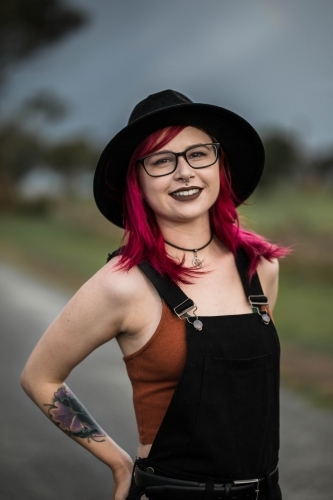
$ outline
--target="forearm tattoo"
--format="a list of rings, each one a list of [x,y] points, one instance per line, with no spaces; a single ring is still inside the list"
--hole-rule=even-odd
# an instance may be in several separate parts
[[[48,413],[52,421],[63,431],[69,436],[72,437],[85,438],[89,443],[91,439],[97,442],[102,442],[106,440],[101,438],[106,437],[103,431],[93,419],[88,412],[66,385],[62,385],[54,394],[53,404],[43,404],[48,407]]]

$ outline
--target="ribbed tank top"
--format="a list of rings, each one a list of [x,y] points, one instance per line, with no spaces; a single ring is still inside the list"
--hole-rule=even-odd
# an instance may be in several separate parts
[[[163,300],[162,314],[160,321],[154,333],[147,343],[137,351],[123,358],[126,365],[127,372],[133,388],[133,400],[140,441],[143,444],[151,444],[154,440],[170,402],[185,364],[186,354],[186,326],[185,321],[181,321],[169,308]]]

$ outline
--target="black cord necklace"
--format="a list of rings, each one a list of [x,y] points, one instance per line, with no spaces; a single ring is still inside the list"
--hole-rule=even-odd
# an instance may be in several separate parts
[[[164,241],[166,244],[180,250],[194,253],[194,256],[192,262],[194,267],[198,267],[201,268],[202,266],[202,261],[198,258],[197,253],[199,251],[207,247],[211,242],[213,238],[213,234],[212,234],[209,240],[206,244],[199,248],[189,249],[177,246],[165,240]]]

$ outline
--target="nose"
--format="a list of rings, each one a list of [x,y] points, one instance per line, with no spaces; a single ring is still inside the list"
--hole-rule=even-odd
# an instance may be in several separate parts
[[[185,179],[189,179],[193,177],[194,177],[194,171],[187,162],[185,158],[183,153],[183,155],[179,155],[177,159],[178,159],[177,166],[175,173],[176,173],[176,178],[181,180]]]

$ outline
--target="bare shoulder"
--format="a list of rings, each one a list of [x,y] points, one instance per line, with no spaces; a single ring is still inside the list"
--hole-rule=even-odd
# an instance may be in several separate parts
[[[147,314],[143,311],[150,311],[154,308],[160,309],[160,299],[156,290],[148,279],[136,265],[127,271],[118,266],[120,257],[116,257],[100,269],[92,279],[92,288],[101,299],[101,303],[104,304],[103,308],[106,318],[110,313],[110,309],[112,306],[113,315],[116,316],[118,327],[117,333],[121,333],[134,334],[141,330],[147,322]]]
[[[56,323],[59,330],[65,333],[73,331],[80,332],[81,337],[92,339],[98,345],[111,339],[126,329],[128,314],[134,309],[139,309],[139,302],[146,285],[143,277],[138,268],[133,268],[127,272],[117,267],[117,258],[113,260],[104,266],[83,285],[71,299],[58,318]]]
[[[262,257],[257,269],[260,280],[263,290],[265,294],[268,298],[271,310],[273,310],[276,302],[278,291],[279,263],[277,259],[273,259],[270,261]]]
[[[132,300],[145,285],[145,280],[143,275],[136,266],[127,271],[118,267],[120,257],[115,257],[96,273],[92,279],[98,286],[103,294],[104,294],[109,298],[119,303],[126,303]]]

